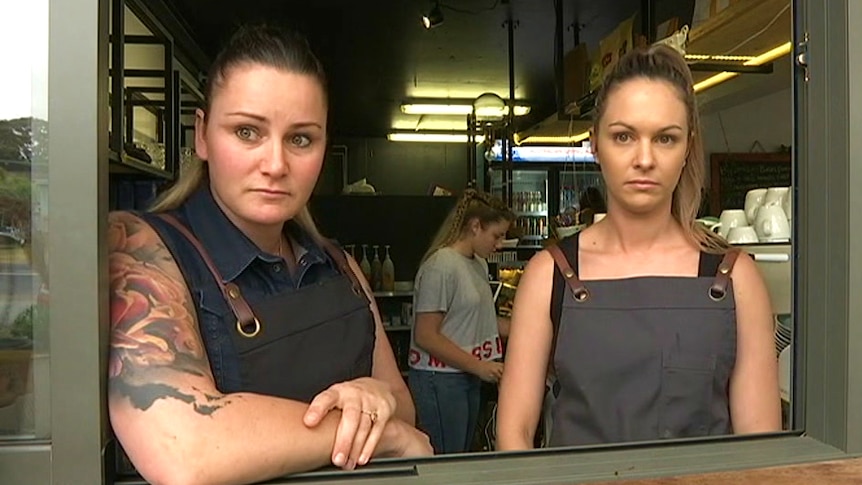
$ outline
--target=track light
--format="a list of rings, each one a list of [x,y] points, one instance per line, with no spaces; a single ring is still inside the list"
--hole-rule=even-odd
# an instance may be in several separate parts
[[[422,22],[425,28],[430,29],[442,24],[444,20],[442,11],[437,1],[433,7],[428,14],[422,16]]]

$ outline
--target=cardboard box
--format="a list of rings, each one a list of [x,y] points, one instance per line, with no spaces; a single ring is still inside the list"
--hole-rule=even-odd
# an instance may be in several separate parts
[[[589,79],[590,61],[588,51],[587,44],[581,43],[567,53],[564,58],[563,66],[563,82],[564,104],[568,106],[589,93]]]

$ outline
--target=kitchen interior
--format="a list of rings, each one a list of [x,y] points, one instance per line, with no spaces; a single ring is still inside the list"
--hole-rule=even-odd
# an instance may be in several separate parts
[[[461,190],[472,186],[502,197],[518,216],[501,250],[490,258],[490,281],[500,282],[499,313],[507,316],[522,268],[533,254],[601,217],[601,210],[586,205],[585,193],[603,193],[601,174],[590,153],[588,135],[596,87],[602,72],[624,51],[639,43],[666,42],[684,50],[696,80],[709,172],[708,190],[698,220],[754,256],[767,282],[776,322],[775,336],[787,428],[792,428],[793,250],[794,221],[793,118],[790,49],[792,23],[791,0],[621,0],[603,3],[584,0],[378,0],[371,2],[272,0],[111,0],[109,195],[111,209],[145,209],[193,156],[193,111],[202,105],[206,66],[222,42],[239,23],[264,19],[286,23],[305,33],[327,69],[330,86],[330,148],[310,209],[323,233],[340,241],[368,273],[396,357],[406,376],[410,334],[413,278],[427,247]],[[37,434],[44,415],[32,407],[43,369],[17,366],[23,392],[0,409],[0,433],[11,435]],[[494,412],[491,389],[474,451],[492,450],[494,437],[485,432]]]

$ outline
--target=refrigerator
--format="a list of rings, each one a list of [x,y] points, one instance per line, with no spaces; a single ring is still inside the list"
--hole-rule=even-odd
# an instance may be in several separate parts
[[[518,245],[519,249],[540,249],[556,225],[555,218],[565,212],[579,211],[581,198],[590,186],[604,199],[605,190],[600,171],[587,144],[578,147],[566,146],[512,146],[512,163],[504,163],[502,144],[498,141],[485,155],[489,174],[485,181],[485,190],[507,202],[517,217],[513,225],[515,232],[522,235]]]

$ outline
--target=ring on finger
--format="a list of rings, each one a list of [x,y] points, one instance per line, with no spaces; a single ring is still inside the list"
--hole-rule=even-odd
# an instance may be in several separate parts
[[[364,411],[364,410],[360,413],[368,415],[372,423],[376,423],[378,419],[378,415],[377,411]]]

